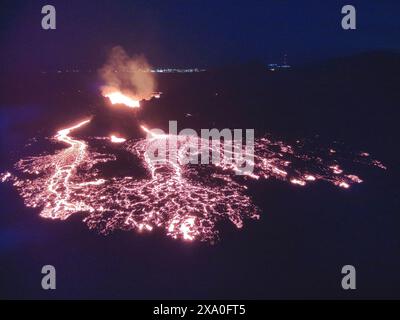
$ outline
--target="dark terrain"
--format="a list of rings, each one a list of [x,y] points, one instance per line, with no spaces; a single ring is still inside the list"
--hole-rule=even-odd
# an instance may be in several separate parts
[[[78,215],[66,221],[51,221],[40,218],[37,210],[27,209],[9,184],[0,184],[2,207],[0,211],[0,298],[135,298],[139,299],[198,298],[254,299],[271,298],[400,298],[399,215],[399,157],[398,140],[400,55],[396,53],[373,52],[286,71],[271,72],[257,62],[211,70],[196,74],[166,74],[158,76],[158,90],[163,92],[161,98],[143,102],[141,110],[110,110],[99,93],[100,83],[96,73],[49,73],[7,74],[0,78],[0,172],[5,171],[22,156],[27,155],[23,148],[30,138],[54,135],[56,130],[81,118],[94,114],[93,123],[80,134],[103,135],[116,131],[132,138],[144,136],[138,128],[138,123],[167,130],[169,120],[178,120],[178,128],[254,128],[257,137],[270,133],[289,142],[299,138],[317,138],[328,145],[335,141],[344,143],[349,149],[366,151],[386,165],[387,171],[362,167],[359,172],[366,182],[346,191],[323,183],[300,188],[272,180],[250,185],[249,192],[262,211],[261,221],[247,221],[244,228],[238,231],[228,223],[221,225],[221,241],[214,245],[174,241],[157,231],[147,234],[119,231],[105,237],[87,229]],[[57,268],[57,291],[45,291],[40,288],[41,266],[51,264]],[[348,263],[357,268],[357,291],[344,291],[341,287],[341,267]]]

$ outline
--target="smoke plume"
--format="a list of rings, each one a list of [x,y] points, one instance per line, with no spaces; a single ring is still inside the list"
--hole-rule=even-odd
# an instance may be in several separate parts
[[[99,71],[101,77],[105,84],[101,88],[102,96],[108,96],[111,94],[119,93],[136,101],[150,99],[155,89],[155,81],[153,73],[149,72],[151,67],[143,55],[129,57],[123,48],[119,46],[115,46],[111,51],[107,62]]]

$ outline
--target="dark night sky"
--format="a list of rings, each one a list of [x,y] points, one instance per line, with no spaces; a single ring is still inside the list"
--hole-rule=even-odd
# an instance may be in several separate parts
[[[301,64],[366,51],[388,49],[400,50],[399,34],[400,30],[400,4],[399,0],[327,1],[162,1],[99,1],[85,0],[7,1],[2,1],[0,33],[4,68],[30,68],[41,69],[72,66],[97,66],[102,63],[109,48],[117,44],[126,48],[131,54],[143,53],[153,66],[197,66],[206,67],[245,62],[256,59],[267,63],[281,60],[283,53],[287,53],[291,64]],[[357,30],[345,31],[341,29],[341,7],[346,4],[354,4],[357,10]],[[45,31],[41,29],[41,7],[46,4],[55,5],[57,12],[57,30]]]

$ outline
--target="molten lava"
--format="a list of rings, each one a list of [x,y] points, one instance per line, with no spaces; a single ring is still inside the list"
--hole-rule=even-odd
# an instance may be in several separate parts
[[[193,136],[176,136],[168,134],[150,134],[148,139],[130,140],[114,136],[108,138],[100,137],[96,139],[101,145],[91,146],[92,138],[77,139],[70,135],[83,126],[88,124],[90,120],[85,120],[71,127],[59,130],[53,138],[53,142],[62,142],[67,147],[52,154],[24,158],[15,164],[14,173],[6,172],[0,175],[1,182],[11,181],[22,197],[26,206],[40,209],[42,217],[63,220],[74,214],[84,213],[84,222],[92,229],[96,229],[105,234],[116,229],[133,229],[139,231],[151,231],[156,228],[162,230],[172,238],[186,240],[214,241],[218,237],[217,222],[228,219],[238,228],[242,227],[245,219],[258,219],[261,213],[247,192],[247,181],[254,179],[276,179],[300,187],[319,181],[325,181],[347,190],[352,184],[363,182],[358,176],[347,172],[339,164],[338,159],[385,168],[378,160],[368,161],[366,153],[351,155],[352,159],[346,159],[346,155],[338,150],[334,153],[319,149],[318,154],[301,143],[291,145],[268,138],[260,138],[255,141],[254,156],[254,172],[245,176],[237,176],[234,164],[222,158],[220,164],[192,165],[186,163],[187,150],[196,150],[190,146],[204,145],[200,138]],[[118,159],[112,149],[107,149],[107,140],[118,143],[119,153],[125,152],[138,158],[148,173],[146,177],[124,176],[111,177],[102,173],[100,163],[112,163]],[[165,161],[159,161],[149,157],[148,151],[173,140],[177,145],[177,152],[167,152]],[[152,133],[147,127],[142,126],[143,131]],[[108,153],[100,153],[95,150],[108,150]],[[209,145],[210,153],[214,147]]]
[[[126,139],[121,137],[118,137],[114,135],[111,135],[110,137],[110,141],[113,143],[122,143],[126,141]]]
[[[103,95],[111,100],[110,101],[113,105],[116,104],[122,104],[130,108],[139,108],[140,106],[140,102],[126,95],[125,95],[121,92],[114,92],[110,93],[107,93]]]

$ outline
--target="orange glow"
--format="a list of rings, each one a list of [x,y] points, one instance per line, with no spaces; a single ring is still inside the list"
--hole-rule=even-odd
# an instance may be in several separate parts
[[[133,99],[130,97],[120,92],[114,92],[110,93],[107,93],[103,95],[108,98],[109,98],[112,104],[123,104],[128,107],[131,108],[139,108],[140,106],[140,104],[138,100]]]

